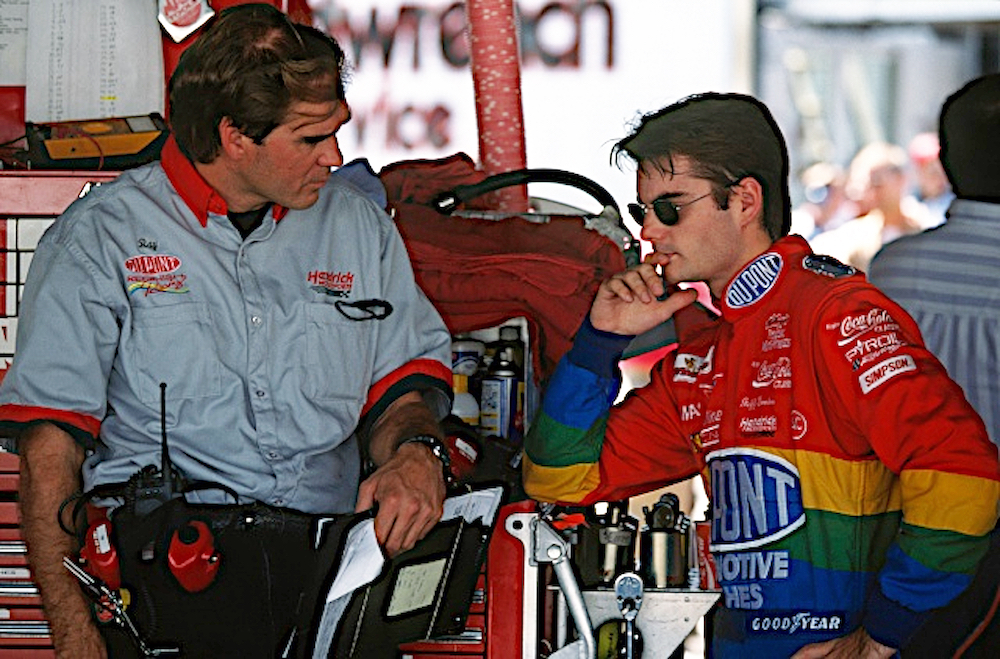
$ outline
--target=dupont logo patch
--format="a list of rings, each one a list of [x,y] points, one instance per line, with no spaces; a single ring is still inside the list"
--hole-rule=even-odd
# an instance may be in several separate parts
[[[883,361],[864,372],[859,377],[859,382],[863,393],[867,394],[897,375],[918,370],[911,355],[900,355]]]
[[[154,275],[170,273],[178,270],[182,263],[180,258],[172,255],[137,255],[127,259],[124,263],[126,269],[134,273],[145,275]]]
[[[748,306],[760,300],[774,285],[782,268],[783,261],[780,255],[773,253],[767,253],[754,260],[739,273],[729,287],[726,294],[726,304],[732,308],[740,308]]]
[[[716,552],[740,551],[768,545],[792,533],[806,522],[798,469],[794,465],[778,456],[760,450],[745,448],[734,448],[712,452],[707,456],[711,478],[712,504],[711,551]]]

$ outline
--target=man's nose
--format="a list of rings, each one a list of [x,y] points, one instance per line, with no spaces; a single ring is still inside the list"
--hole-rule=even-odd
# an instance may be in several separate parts
[[[657,237],[662,237],[667,227],[659,219],[653,209],[650,207],[646,209],[639,237],[643,240],[653,242]]]
[[[323,143],[323,147],[319,159],[319,164],[326,167],[338,167],[342,165],[344,161],[337,137],[333,136]]]

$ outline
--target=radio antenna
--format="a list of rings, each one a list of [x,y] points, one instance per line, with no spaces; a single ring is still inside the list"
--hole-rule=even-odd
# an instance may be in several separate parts
[[[163,492],[166,501],[173,498],[173,470],[169,455],[167,442],[166,419],[166,391],[167,385],[164,381],[159,384],[161,394],[160,398],[161,430],[161,471],[163,478]]]

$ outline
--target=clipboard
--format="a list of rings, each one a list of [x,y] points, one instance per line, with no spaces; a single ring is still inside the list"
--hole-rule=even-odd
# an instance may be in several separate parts
[[[373,519],[364,519],[353,522],[350,532],[339,534],[339,542],[321,549],[329,554],[330,574],[318,581],[327,597],[320,599],[310,620],[299,628],[296,652],[285,656],[348,659],[396,659],[398,644],[461,633],[464,627],[499,509],[505,494],[503,486],[493,486],[448,497],[443,518],[414,548],[392,559],[384,560],[374,540]],[[377,575],[372,571],[376,564],[380,571]]]

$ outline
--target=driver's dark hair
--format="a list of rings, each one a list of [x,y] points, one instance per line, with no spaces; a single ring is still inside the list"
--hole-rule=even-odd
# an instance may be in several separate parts
[[[714,200],[720,208],[727,208],[730,186],[746,177],[752,177],[761,184],[764,198],[763,227],[773,241],[789,233],[791,220],[791,206],[789,190],[789,160],[785,140],[769,109],[759,99],[743,94],[710,92],[690,96],[654,112],[642,116],[630,133],[613,147],[612,158],[621,165],[622,158],[635,162],[640,169],[651,168],[657,171],[675,173],[674,160],[679,155],[691,160],[694,171],[689,173],[712,182]]]

